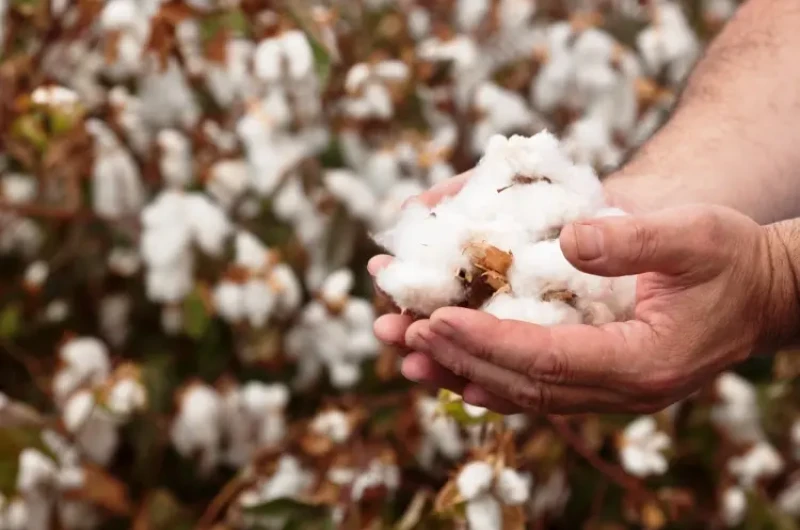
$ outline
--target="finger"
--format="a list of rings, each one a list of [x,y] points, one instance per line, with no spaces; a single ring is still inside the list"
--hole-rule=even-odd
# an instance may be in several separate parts
[[[443,308],[430,315],[430,330],[435,334],[458,345],[472,357],[517,373],[533,381],[543,383],[592,387],[616,387],[620,381],[629,380],[643,369],[646,358],[640,352],[653,349],[646,345],[653,334],[648,325],[638,320],[599,327],[579,325],[544,327],[512,320],[501,320],[484,312],[460,308]],[[405,340],[409,340],[412,329],[407,329]]]
[[[411,381],[425,385],[435,389],[444,388],[458,394],[462,393],[468,381],[456,375],[442,366],[426,354],[418,352],[411,352],[402,362],[401,369],[402,375]]]
[[[427,355],[417,352],[409,354],[404,360],[401,369],[404,376],[408,379],[435,389],[444,388],[459,394],[463,393],[465,387],[468,383],[467,379],[460,378]],[[519,412],[521,408],[508,401],[501,398],[477,385],[471,385],[481,392],[481,406],[502,414],[511,414]]]
[[[532,380],[516,372],[489,363],[482,359],[472,356],[460,346],[432,332],[428,321],[418,321],[409,328],[406,340],[409,345],[415,349],[430,355],[443,366],[462,378],[480,385],[500,398],[505,399],[526,409],[538,412],[569,413],[591,409],[605,403],[621,403],[624,399],[614,390],[574,386],[565,386]]]
[[[472,171],[470,170],[433,186],[425,192],[406,201],[403,205],[405,207],[409,202],[418,201],[429,207],[436,206],[443,198],[454,195],[460,191],[471,175]]]
[[[554,414],[587,414],[610,413],[638,412],[640,407],[629,403],[617,396],[608,396],[591,401],[587,400],[581,404],[565,406],[555,402],[548,412]],[[486,408],[502,414],[512,414],[526,410],[514,404],[512,409],[499,409],[496,403],[499,398],[479,385],[470,383],[465,386],[463,393],[463,399],[470,404]]]
[[[659,272],[676,275],[708,268],[719,263],[720,250],[729,249],[741,228],[739,221],[731,223],[729,218],[730,214],[713,207],[685,206],[639,216],[616,216],[585,220],[567,225],[561,232],[560,241],[565,257],[578,269],[588,273],[606,276],[620,276],[651,272]]]
[[[367,265],[368,272],[374,277],[379,271],[388,266],[391,262],[393,258],[392,256],[384,254],[380,254],[375,256],[370,259]]]
[[[405,346],[405,334],[408,327],[412,324],[413,320],[410,316],[397,314],[388,314],[380,316],[376,319],[373,325],[373,331],[376,337],[383,343],[398,346]]]

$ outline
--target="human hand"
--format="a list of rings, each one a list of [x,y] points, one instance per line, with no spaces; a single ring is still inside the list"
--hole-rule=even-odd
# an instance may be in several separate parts
[[[595,219],[567,226],[561,233],[561,247],[571,263],[584,272],[607,276],[638,274],[635,319],[601,326],[558,326],[549,328],[508,320],[502,321],[482,312],[458,308],[439,309],[427,320],[398,323],[399,315],[383,316],[376,324],[376,333],[385,341],[402,343],[413,351],[404,361],[403,370],[406,377],[459,391],[467,402],[509,414],[525,408],[556,413],[599,412],[645,412],[658,410],[690,394],[725,368],[740,361],[775,338],[797,315],[791,270],[784,248],[773,231],[730,209],[707,206],[688,206],[644,215]]]

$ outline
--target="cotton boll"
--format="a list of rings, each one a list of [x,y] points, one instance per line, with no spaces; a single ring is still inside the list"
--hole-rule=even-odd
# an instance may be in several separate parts
[[[106,407],[116,416],[121,419],[127,419],[136,411],[143,409],[147,402],[147,393],[145,388],[141,382],[130,377],[117,381],[111,389],[107,398]]]
[[[271,315],[277,301],[274,291],[261,279],[254,279],[247,282],[243,285],[243,297],[245,313],[251,326],[259,328],[265,325]]]
[[[324,300],[331,302],[337,302],[345,299],[352,288],[354,283],[354,277],[352,272],[348,269],[339,269],[328,276],[322,286],[321,291],[321,295]]]
[[[221,281],[215,288],[212,295],[214,306],[218,314],[225,320],[229,322],[238,322],[243,318],[245,313],[244,302],[244,295],[242,287],[238,284],[230,281]]]
[[[544,326],[551,326],[565,324],[582,324],[582,317],[580,312],[565,303],[557,301],[543,302],[535,298],[516,298],[507,294],[498,294],[493,297],[483,306],[482,310],[502,320],[516,320]]]
[[[193,233],[193,237],[203,251],[212,256],[219,256],[223,252],[225,240],[232,231],[232,226],[225,212],[212,202],[204,194],[194,193],[186,197],[187,206],[186,211],[189,226]]]
[[[502,508],[499,502],[491,494],[483,494],[467,502],[465,509],[465,514],[470,530],[502,530],[503,525]]]
[[[359,365],[354,363],[336,362],[328,365],[330,379],[333,386],[338,389],[344,389],[351,388],[360,380],[361,372]]]
[[[498,475],[495,488],[499,498],[506,506],[516,506],[526,503],[529,497],[531,486],[531,479],[529,475],[521,474],[515,470],[510,468],[503,468]]]
[[[58,469],[55,462],[36,449],[31,448],[27,448],[22,450],[19,456],[19,470],[17,475],[16,486],[17,490],[24,494],[27,493],[33,493],[47,487],[53,483],[56,477]]]
[[[735,527],[741,524],[747,511],[747,499],[746,492],[740,487],[733,486],[726,489],[722,496],[721,507],[721,513],[723,521],[728,527]]]
[[[180,400],[179,413],[173,421],[170,433],[172,442],[179,454],[186,458],[199,457],[202,472],[209,472],[217,464],[221,435],[220,426],[222,410],[222,400],[218,393],[212,388],[206,385],[196,384],[188,388]]]
[[[377,286],[383,291],[389,294],[398,306],[404,309],[410,309],[425,314],[430,314],[438,308],[458,303],[464,297],[464,289],[456,275],[456,270],[448,271],[447,269],[423,268],[411,263],[394,260],[390,265],[380,271],[376,277]]]
[[[258,270],[262,269],[267,265],[270,255],[269,249],[253,234],[244,230],[240,230],[236,232],[234,241],[235,251],[235,263],[250,270]]]
[[[283,52],[280,41],[275,38],[271,38],[263,40],[259,43],[255,50],[253,61],[255,74],[260,80],[270,82],[278,81],[281,77]]]
[[[311,73],[314,63],[313,52],[306,36],[302,31],[296,30],[291,30],[284,33],[280,38],[280,43],[284,54],[288,61],[288,72],[289,76],[295,79],[300,79]]]
[[[494,477],[492,466],[488,463],[483,461],[473,461],[464,466],[456,478],[456,486],[461,496],[468,501],[474,499],[487,492],[488,492]]]
[[[276,265],[271,272],[270,282],[276,286],[279,296],[276,305],[276,311],[278,315],[285,317],[295,312],[300,306],[302,299],[302,287],[294,272],[290,266],[281,263]]]

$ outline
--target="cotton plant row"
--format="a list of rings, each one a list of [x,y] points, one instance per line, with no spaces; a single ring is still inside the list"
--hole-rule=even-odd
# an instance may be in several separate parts
[[[561,422],[525,414],[502,417],[445,391],[438,395],[397,386],[397,353],[378,344],[370,327],[386,304],[375,304],[361,283],[364,253],[376,240],[397,257],[378,277],[377,285],[400,310],[417,317],[454,304],[544,325],[579,322],[597,325],[628,317],[636,278],[598,278],[573,269],[561,253],[557,234],[571,220],[626,213],[605,205],[598,176],[614,168],[661,124],[705,40],[690,23],[685,7],[671,0],[566,4],[562,12],[528,0],[323,3],[304,9],[280,4],[112,0],[91,9],[84,3],[52,2],[63,32],[25,32],[31,16],[21,5],[0,3],[0,46],[14,58],[37,48],[16,43],[55,35],[29,70],[5,67],[2,74],[16,76],[11,133],[0,154],[0,249],[3,271],[0,346],[15,354],[13,377],[24,368],[43,391],[32,397],[46,422],[33,427],[37,439],[6,452],[0,436],[0,458],[16,476],[0,476],[0,528],[46,528],[55,516],[63,529],[97,528],[114,515],[141,521],[155,497],[188,472],[193,483],[219,486],[219,495],[200,498],[185,484],[169,492],[190,526],[209,514],[222,529],[279,528],[292,523],[287,504],[343,527],[391,522],[409,530],[435,520],[447,527],[470,529],[544,527],[580,514],[581,492],[591,491],[596,506],[622,497],[623,509],[607,518],[656,529],[674,517],[681,491],[701,503],[704,520],[732,528],[746,524],[765,500],[776,513],[798,517],[800,428],[791,385],[761,387],[727,372],[700,394],[657,415],[618,420],[593,416]],[[165,470],[142,486],[124,467],[144,425],[156,431]],[[687,454],[698,452],[692,432],[706,429],[715,445],[702,458],[716,458],[708,492],[683,488]],[[462,192],[432,208],[407,200],[473,165],[473,176]],[[695,6],[706,30],[715,30],[736,8],[730,0],[713,0]],[[27,405],[10,398],[0,405],[0,430]],[[97,492],[125,489],[128,483],[137,498],[112,501]]]

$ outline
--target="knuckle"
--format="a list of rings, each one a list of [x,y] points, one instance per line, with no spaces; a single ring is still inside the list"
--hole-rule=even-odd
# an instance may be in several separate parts
[[[526,357],[524,361],[524,375],[534,381],[543,381],[552,384],[564,384],[571,380],[571,370],[567,357],[556,350],[552,350],[544,354],[538,355],[532,354]]]
[[[552,404],[552,390],[546,385],[538,384],[527,382],[521,382],[516,384],[512,388],[513,401],[528,410],[533,410],[539,412],[548,410]]]

